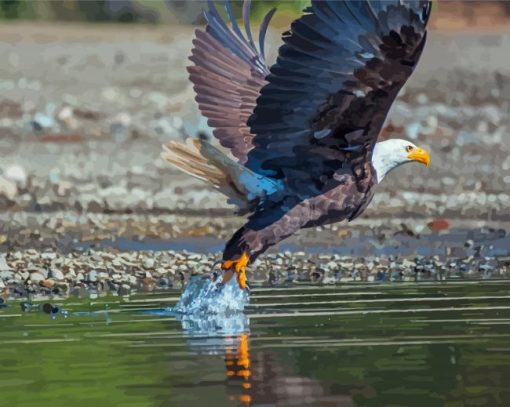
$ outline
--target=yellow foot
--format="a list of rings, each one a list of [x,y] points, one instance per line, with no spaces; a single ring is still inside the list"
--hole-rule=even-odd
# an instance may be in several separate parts
[[[221,266],[222,269],[226,271],[223,278],[223,283],[227,283],[231,279],[233,275],[233,270],[237,274],[237,278],[239,286],[243,290],[246,286],[247,279],[246,276],[246,268],[249,262],[249,256],[246,252],[242,252],[244,253],[237,259],[224,261]]]

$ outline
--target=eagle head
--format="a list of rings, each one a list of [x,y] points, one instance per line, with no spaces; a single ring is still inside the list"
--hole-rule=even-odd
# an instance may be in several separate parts
[[[403,164],[414,162],[422,163],[428,167],[430,163],[430,157],[427,151],[406,140],[400,139],[390,139],[376,143],[374,149],[372,156],[372,163],[377,175],[377,183],[381,182],[385,175],[393,169]]]

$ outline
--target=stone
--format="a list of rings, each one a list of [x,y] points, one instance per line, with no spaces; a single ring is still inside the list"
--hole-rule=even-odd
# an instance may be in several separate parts
[[[0,271],[0,279],[3,280],[9,280],[13,278],[14,278],[14,272],[10,270],[2,270],[4,271]]]
[[[46,275],[39,271],[35,271],[30,273],[30,279],[33,283],[37,284],[41,282],[42,281],[46,280]]]
[[[29,279],[30,278],[30,274],[28,271],[24,270],[20,270],[16,272],[15,278],[20,281],[24,281]]]
[[[127,284],[121,284],[117,292],[119,296],[126,296],[130,294],[131,292],[131,287]]]
[[[48,260],[52,260],[56,259],[57,255],[55,252],[44,252],[39,256],[43,259]]]
[[[170,281],[169,279],[165,277],[161,277],[158,281],[158,286],[162,288],[166,288],[170,286]]]
[[[155,286],[155,283],[153,279],[148,277],[147,277],[143,279],[143,286],[144,290],[149,291],[150,291],[154,290]]]
[[[40,131],[45,129],[49,129],[55,126],[55,120],[50,116],[41,112],[37,112],[34,116],[32,122],[32,126],[35,131]]]
[[[27,183],[27,178],[28,178],[25,168],[18,164],[12,164],[5,169],[4,174],[6,179],[15,183],[21,188],[25,188]]]
[[[147,269],[153,269],[155,267],[155,263],[154,259],[150,258],[146,258],[143,262],[143,267]]]
[[[65,277],[61,270],[55,269],[50,269],[48,275],[48,277],[52,278],[52,279],[60,281],[65,279]]]
[[[46,288],[50,288],[50,289],[54,287],[55,285],[55,281],[52,279],[47,279],[39,281],[39,285]]]
[[[17,184],[13,182],[2,176],[0,176],[0,195],[4,196],[10,200],[14,200],[18,194],[18,189]]]

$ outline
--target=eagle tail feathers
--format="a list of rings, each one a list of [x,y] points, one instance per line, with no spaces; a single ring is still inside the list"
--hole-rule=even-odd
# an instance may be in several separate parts
[[[246,167],[232,159],[215,147],[204,140],[187,138],[186,143],[172,141],[163,146],[162,158],[180,170],[198,179],[208,182],[229,198],[229,202],[239,207],[241,213],[250,212],[259,202],[279,189],[277,182],[266,177],[255,173]]]

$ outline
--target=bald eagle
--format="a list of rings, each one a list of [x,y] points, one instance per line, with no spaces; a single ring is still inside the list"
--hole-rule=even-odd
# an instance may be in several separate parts
[[[332,1],[312,0],[311,4],[283,35],[283,45],[279,48],[276,63],[270,67],[266,64],[264,41],[267,29],[275,9],[268,12],[261,23],[257,46],[250,27],[250,0],[245,0],[243,6],[243,31],[236,21],[228,0],[224,3],[226,19],[222,18],[211,0],[204,12],[207,22],[205,30],[197,29],[190,58],[193,64],[188,69],[200,111],[206,118],[220,144],[232,153],[234,160],[206,141],[196,140],[184,144],[172,142],[164,147],[163,157],[181,170],[211,183],[239,207],[241,214],[249,215],[246,222],[227,243],[223,255],[224,282],[235,275],[242,290],[246,285],[246,267],[270,247],[302,229],[356,218],[365,210],[373,196],[373,188],[393,169],[410,161],[429,165],[430,158],[426,151],[405,140],[393,139],[376,142],[394,99],[417,65],[426,41],[426,29],[432,3],[421,0],[394,0]]]

